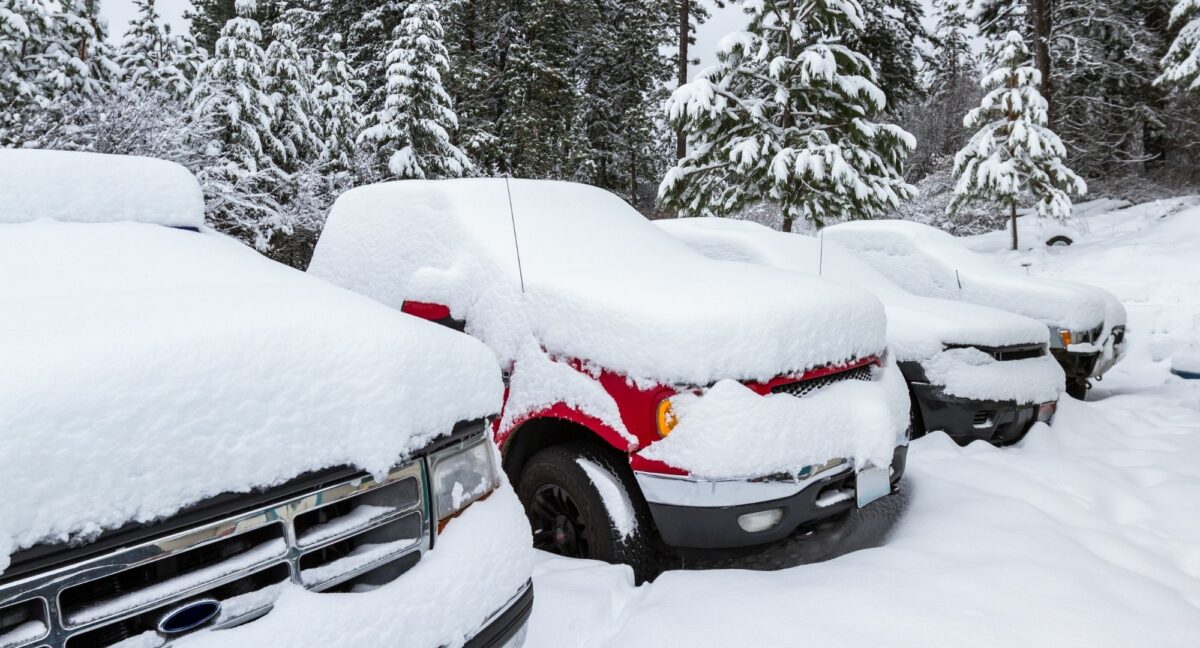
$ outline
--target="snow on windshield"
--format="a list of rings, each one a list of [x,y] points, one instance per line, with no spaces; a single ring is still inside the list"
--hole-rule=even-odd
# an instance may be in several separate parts
[[[76,152],[26,149],[0,149],[0,222],[13,223],[49,218],[61,221],[98,223],[128,220],[177,227],[201,228],[204,223],[204,200],[199,184],[189,171],[176,163],[151,158]]]

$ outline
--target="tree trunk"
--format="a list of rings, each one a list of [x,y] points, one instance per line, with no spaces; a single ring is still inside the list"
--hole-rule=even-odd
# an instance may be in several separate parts
[[[793,219],[787,215],[783,216],[782,229],[783,232],[788,233],[792,232],[793,228]]]
[[[1018,250],[1017,208],[1014,202],[1011,206],[1011,224],[1012,250],[1014,251]]]
[[[682,86],[688,82],[689,11],[690,0],[679,0],[679,32],[678,55],[678,87]],[[676,152],[677,160],[682,160],[686,155],[686,140],[682,127],[676,132]]]
[[[1048,118],[1052,127],[1054,123],[1054,109],[1053,92],[1054,86],[1051,74],[1051,63],[1049,46],[1052,25],[1050,11],[1050,0],[1031,0],[1030,4],[1034,51],[1036,65],[1042,77],[1042,82],[1040,90],[1048,105]]]

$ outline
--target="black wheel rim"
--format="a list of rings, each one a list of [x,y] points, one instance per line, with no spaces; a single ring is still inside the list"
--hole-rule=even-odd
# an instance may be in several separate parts
[[[534,494],[527,510],[531,523],[535,548],[568,557],[583,558],[589,557],[590,544],[589,529],[575,500],[560,485],[551,483],[540,486]]]

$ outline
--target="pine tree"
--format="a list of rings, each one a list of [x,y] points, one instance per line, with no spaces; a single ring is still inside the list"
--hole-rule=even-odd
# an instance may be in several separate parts
[[[318,70],[314,95],[318,112],[317,116],[324,139],[325,147],[321,162],[328,171],[347,171],[351,169],[356,148],[355,139],[363,126],[363,116],[358,108],[356,97],[361,91],[361,83],[356,78],[341,48],[342,39],[339,33],[328,36],[323,46],[321,63]]]
[[[929,79],[930,97],[924,108],[926,114],[935,114],[938,120],[935,147],[937,153],[943,155],[953,154],[967,142],[967,132],[963,127],[963,118],[970,107],[969,103],[978,101],[977,86],[974,82],[978,62],[972,51],[966,9],[959,0],[945,0],[935,4],[938,11],[938,24],[935,35],[937,48],[931,62]]]
[[[44,53],[49,42],[52,26],[51,9],[44,0],[0,0],[0,145],[9,146],[19,143],[18,129],[26,122],[29,111],[49,105],[54,90],[46,85],[43,73],[46,62]]]
[[[60,102],[68,103],[99,95],[120,72],[120,68],[112,59],[112,52],[105,40],[105,33],[94,3],[77,0],[58,0],[59,10],[52,15],[53,29],[49,46],[45,52],[49,62],[44,72],[49,83],[54,89]]]
[[[1163,73],[1155,82],[1161,84],[1176,84],[1189,90],[1200,90],[1200,0],[1179,0],[1172,11],[1170,21],[1172,29],[1179,30],[1166,56],[1162,59]]]
[[[272,106],[272,130],[282,145],[282,150],[274,156],[276,164],[286,171],[294,171],[303,163],[320,159],[324,156],[324,145],[317,116],[319,111],[311,89],[313,73],[309,64],[301,55],[295,41],[291,25],[280,19],[273,27],[273,40],[265,51],[265,70],[267,81],[264,89],[269,96]]]
[[[392,48],[387,57],[387,92],[383,107],[369,116],[358,142],[371,142],[393,176],[400,178],[431,178],[460,177],[474,170],[470,160],[451,140],[458,124],[450,98],[442,84],[442,76],[450,66],[444,43],[439,11],[431,0],[413,0],[405,11],[404,18],[394,30]]]
[[[190,94],[193,86],[209,58],[208,52],[197,45],[196,40],[189,34],[182,34],[178,36],[171,36],[169,29],[164,29],[168,56],[162,73],[164,86],[170,96],[184,101]]]
[[[910,135],[894,125],[873,121],[886,107],[886,98],[874,82],[876,76],[868,59],[840,43],[845,31],[862,27],[861,7],[853,0],[745,0],[750,23],[746,31],[729,34],[719,45],[718,64],[675,92],[667,108],[673,124],[684,129],[694,150],[667,173],[660,187],[660,200],[686,215],[729,215],[763,199],[780,205],[785,232],[800,218],[821,224],[825,217],[871,218],[916,193],[902,178],[902,162],[915,145]]]
[[[117,61],[123,72],[123,81],[129,86],[140,90],[151,91],[161,89],[166,83],[166,69],[171,52],[168,41],[155,6],[155,0],[135,0],[134,4],[137,9],[137,17],[131,22],[117,56]]]
[[[268,249],[272,235],[279,230],[290,231],[290,225],[281,217],[279,205],[272,192],[278,190],[286,176],[275,166],[274,159],[286,157],[286,149],[273,130],[273,103],[266,91],[267,78],[259,24],[253,18],[256,8],[255,0],[237,0],[237,16],[229,20],[222,29],[212,58],[204,64],[189,100],[194,120],[214,124],[208,154],[211,162],[197,173],[207,190],[210,218],[218,229],[231,233],[263,250]]]
[[[1023,37],[1013,30],[999,46],[995,56],[997,68],[982,79],[982,85],[990,90],[977,108],[969,113],[964,122],[967,127],[979,129],[955,160],[955,174],[958,180],[948,212],[952,213],[971,202],[996,202],[1008,208],[1011,220],[1013,250],[1018,247],[1017,208],[1023,192],[1031,193],[1038,215],[1060,218],[1069,216],[1072,206],[1070,195],[1085,195],[1088,187],[1063,161],[1066,151],[1058,136],[1048,127],[1047,103],[1038,90],[1041,79],[1040,71],[1031,66],[1031,55]]]
[[[921,0],[859,0],[862,9],[863,27],[847,32],[845,43],[848,47],[866,56],[871,62],[877,76],[876,84],[885,93],[890,106],[896,107],[920,100],[924,93],[918,65],[924,56],[921,45],[929,40],[929,35],[922,22],[925,17]]]

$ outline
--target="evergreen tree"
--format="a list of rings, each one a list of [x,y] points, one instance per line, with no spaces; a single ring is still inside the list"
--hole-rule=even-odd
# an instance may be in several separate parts
[[[30,111],[48,105],[53,97],[53,90],[45,81],[43,73],[46,63],[44,53],[49,43],[52,26],[51,9],[44,0],[0,0],[0,145],[9,146],[19,143],[19,131]]]
[[[983,78],[982,85],[989,90],[979,106],[966,116],[965,126],[979,129],[955,160],[955,174],[958,178],[954,196],[947,210],[951,213],[972,202],[995,202],[1009,209],[1011,220],[1013,250],[1018,249],[1017,207],[1024,191],[1031,194],[1039,215],[1064,218],[1070,214],[1072,206],[1070,195],[1085,195],[1087,190],[1086,184],[1063,161],[1066,151],[1058,136],[1048,127],[1047,104],[1038,89],[1041,79],[1040,72],[1031,66],[1031,55],[1022,35],[1015,31],[1009,33],[996,50],[997,68]]]
[[[388,58],[392,50],[396,31],[404,17],[409,0],[384,0],[380,2],[367,2],[349,28],[346,51],[351,65],[364,84],[365,94],[358,98],[365,114],[381,111],[384,107],[388,92],[389,68]],[[356,2],[351,1],[343,10],[354,6]]]
[[[131,87],[141,90],[153,91],[162,88],[166,83],[166,69],[171,55],[170,46],[155,6],[155,0],[135,0],[134,4],[137,9],[137,17],[131,22],[117,56],[117,61],[122,69],[124,82]]]
[[[358,108],[356,97],[361,91],[361,83],[356,78],[341,48],[342,40],[340,34],[329,35],[324,44],[314,94],[318,111],[317,116],[325,146],[321,161],[326,169],[334,171],[347,171],[351,169],[356,148],[355,139],[363,124],[363,117]]]
[[[914,143],[910,135],[894,125],[872,121],[885,110],[886,98],[874,82],[876,76],[868,59],[840,43],[845,31],[862,27],[861,8],[855,0],[743,0],[751,21],[746,31],[730,34],[719,44],[718,64],[675,92],[667,108],[673,124],[685,129],[694,150],[668,172],[660,187],[660,200],[686,215],[729,215],[764,199],[780,205],[786,232],[798,218],[821,223],[826,216],[872,218],[916,193],[902,178],[901,166]]]
[[[888,98],[889,105],[895,107],[922,99],[924,91],[920,78],[919,63],[924,56],[920,45],[930,39],[922,22],[925,16],[921,0],[859,0],[862,10],[863,26],[859,29],[850,30],[846,33],[845,43],[848,47],[866,56],[871,62],[877,76],[876,83]]]
[[[57,93],[56,100],[67,103],[96,96],[105,90],[111,81],[120,74],[120,69],[112,59],[111,49],[105,41],[105,32],[99,20],[95,4],[78,0],[59,0],[59,10],[52,15],[53,25],[50,44],[45,53],[49,62],[44,72],[49,83]]]
[[[404,18],[396,28],[391,50],[387,57],[387,90],[384,106],[369,116],[359,139],[373,144],[392,175],[401,178],[430,178],[461,177],[474,169],[468,157],[451,141],[458,122],[450,98],[442,84],[442,75],[448,70],[449,60],[444,44],[440,15],[432,0],[413,0],[405,11]]]
[[[1190,90],[1200,90],[1200,0],[1178,0],[1171,14],[1170,26],[1178,32],[1166,56],[1162,60],[1163,72],[1156,82],[1160,84],[1177,84]]]
[[[271,193],[280,187],[285,176],[274,164],[274,159],[286,158],[286,149],[273,130],[273,103],[266,91],[268,82],[259,24],[252,18],[256,9],[255,0],[237,0],[237,16],[229,20],[222,29],[212,58],[204,64],[189,100],[194,119],[214,124],[209,150],[210,164],[197,173],[208,190],[210,217],[215,226],[266,250],[274,231],[291,229],[280,215],[279,205]]]
[[[169,29],[164,29],[168,55],[163,72],[163,84],[169,95],[177,99],[184,100],[190,95],[193,86],[209,58],[208,52],[198,46],[194,38],[189,34],[182,34],[178,36],[171,36]]]
[[[937,119],[934,148],[938,154],[945,155],[953,154],[967,142],[967,132],[963,127],[963,118],[973,102],[978,99],[976,79],[978,62],[971,48],[968,18],[960,0],[944,0],[935,4],[938,11],[938,25],[935,35],[936,49],[931,62],[928,84],[930,91],[929,101],[925,105],[925,113]]]
[[[294,39],[292,26],[282,19],[273,26],[273,40],[265,51],[266,92],[269,96],[272,107],[272,131],[282,144],[282,150],[274,156],[276,164],[286,171],[294,171],[302,164],[322,158],[324,154],[324,145],[317,116],[319,111],[311,89],[313,75],[310,64],[301,55]]]

